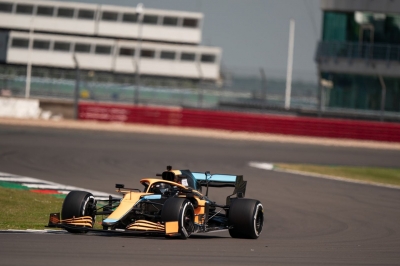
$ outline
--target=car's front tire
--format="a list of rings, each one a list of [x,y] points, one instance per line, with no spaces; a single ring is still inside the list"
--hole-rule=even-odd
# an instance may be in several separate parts
[[[228,230],[232,238],[240,238],[257,239],[260,235],[262,231],[263,227],[264,219],[263,207],[260,201],[252,199],[237,199],[232,201],[229,212],[229,223],[232,228]]]
[[[93,220],[93,224],[95,221],[96,201],[94,197],[91,193],[84,191],[71,191],[66,197],[63,203],[61,212],[61,216],[63,220],[68,219],[75,217],[76,218],[84,216],[91,216]],[[80,229],[75,229],[65,228],[68,232],[75,233],[84,233],[88,230]]]
[[[178,233],[182,239],[187,239],[194,231],[194,208],[192,203],[188,200],[184,198],[169,198],[164,204],[161,215],[161,219],[165,222],[174,221],[178,221],[178,225],[179,229]]]

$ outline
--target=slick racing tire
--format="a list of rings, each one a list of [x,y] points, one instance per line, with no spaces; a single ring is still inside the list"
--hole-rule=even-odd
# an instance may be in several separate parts
[[[162,221],[166,222],[173,221],[178,221],[178,225],[179,229],[178,233],[182,239],[187,239],[194,231],[194,208],[192,203],[188,199],[182,198],[169,198],[164,204],[162,210],[161,217]]]
[[[229,221],[231,228],[228,233],[234,238],[238,238],[257,239],[262,231],[264,220],[263,207],[260,201],[252,199],[240,199],[242,198],[232,201],[229,212]]]
[[[84,191],[71,191],[66,197],[63,203],[61,212],[61,216],[63,220],[68,219],[75,217],[76,218],[84,216],[91,216],[93,220],[93,225],[95,221],[96,209],[96,201],[94,197],[91,193]],[[68,232],[75,233],[86,233],[88,230],[80,229],[75,229],[65,228]]]

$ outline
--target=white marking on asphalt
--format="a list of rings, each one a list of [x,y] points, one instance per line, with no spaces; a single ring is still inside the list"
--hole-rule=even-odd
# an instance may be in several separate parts
[[[67,194],[73,190],[81,190],[86,191],[92,193],[97,200],[108,200],[110,194],[104,192],[95,191],[77,187],[64,185],[49,181],[28,177],[15,175],[7,173],[0,172],[0,181],[5,181],[13,183],[17,183],[22,185],[31,189],[41,189],[54,190],[61,194]],[[34,233],[38,234],[51,233],[65,233],[65,230],[37,230],[33,229],[21,230],[16,230],[11,229],[7,230],[0,230],[0,233]],[[118,198],[122,196],[120,196],[111,194],[112,198]]]
[[[274,165],[270,163],[256,162],[249,162],[249,166],[262,169],[269,170],[273,170],[274,166]]]
[[[265,170],[270,170],[278,172],[283,172],[288,173],[305,176],[312,177],[320,178],[339,181],[345,182],[352,183],[367,185],[371,185],[381,187],[396,189],[400,189],[400,186],[384,184],[377,183],[373,182],[358,180],[351,179],[340,177],[328,175],[319,174],[295,170],[283,169],[275,167],[274,166],[274,165],[270,163],[254,162],[249,162],[249,166]]]
[[[16,176],[9,177],[5,177],[1,176],[0,179],[1,181],[18,182],[36,183],[40,180],[39,179],[32,178],[28,177]],[[48,183],[47,181],[43,181],[41,179],[40,181]]]
[[[0,171],[0,176],[15,176],[15,175],[7,173],[1,172]]]
[[[64,230],[55,230],[43,229],[45,230],[28,229],[24,230],[20,229],[10,229],[6,230],[0,230],[0,233],[30,233],[37,234],[54,233],[63,233],[61,234],[68,233]]]
[[[93,194],[97,200],[108,200],[110,194],[113,197],[122,197],[117,195],[113,194],[106,193],[78,187],[65,185],[45,180],[38,179],[30,177],[22,176],[1,172],[0,173],[0,181],[4,181],[18,183],[31,189],[45,189],[54,190],[61,194],[67,194],[73,190],[81,190],[89,192]]]

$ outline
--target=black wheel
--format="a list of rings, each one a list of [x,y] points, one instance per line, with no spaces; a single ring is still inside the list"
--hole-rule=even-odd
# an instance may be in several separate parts
[[[257,200],[251,199],[237,199],[231,202],[231,206],[229,212],[229,222],[232,227],[229,231],[231,237],[236,238],[242,238],[257,239],[262,231],[264,220],[263,207],[261,203]]]
[[[172,221],[178,221],[179,232],[181,239],[187,239],[194,231],[194,208],[191,202],[184,198],[169,198],[164,204],[161,215],[161,219],[165,222]]]
[[[67,196],[64,201],[62,206],[61,215],[62,219],[69,219],[75,217],[75,218],[85,216],[91,216],[93,220],[93,225],[95,221],[96,209],[96,201],[94,197],[91,193],[84,191],[71,191]],[[67,231],[73,233],[84,233],[88,230],[76,229],[72,229],[66,228]]]

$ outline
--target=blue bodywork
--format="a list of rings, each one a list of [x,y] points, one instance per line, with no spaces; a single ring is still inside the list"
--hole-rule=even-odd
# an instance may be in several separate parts
[[[193,177],[196,179],[196,183],[200,185],[201,186],[207,186],[207,182],[209,187],[235,187],[236,181],[237,183],[237,177],[239,176],[224,174],[207,174],[207,178],[206,179],[206,174],[201,172],[192,172]]]
[[[221,174],[214,174],[212,175],[208,175],[207,178],[211,183],[211,181],[216,182],[220,182],[233,183],[233,185],[236,181],[237,176],[233,175]],[[196,180],[201,181],[206,181],[206,177],[205,173],[199,172],[192,172],[192,173]]]

